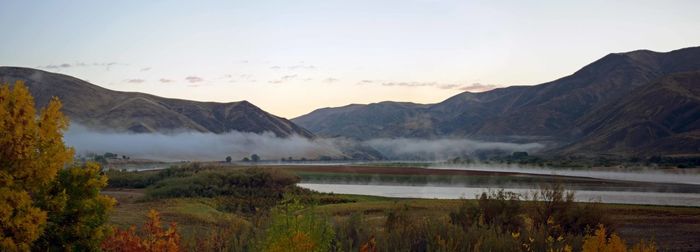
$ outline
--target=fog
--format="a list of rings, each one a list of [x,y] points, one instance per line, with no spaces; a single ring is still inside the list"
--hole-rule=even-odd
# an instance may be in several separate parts
[[[335,158],[352,157],[359,153],[378,152],[384,159],[411,159],[438,160],[467,155],[484,150],[494,150],[507,152],[518,151],[533,151],[544,147],[538,143],[522,144],[495,142],[485,142],[462,139],[443,139],[431,140],[400,138],[396,139],[376,139],[358,142],[342,138],[322,138],[310,139],[296,135],[284,138],[277,137],[272,133],[254,133],[233,131],[223,134],[192,132],[152,133],[128,133],[93,130],[79,124],[73,124],[65,135],[66,144],[75,148],[78,154],[111,152],[132,157],[166,161],[189,160],[221,160],[230,155],[235,161],[257,153],[263,160],[277,160],[288,157],[314,159],[324,156]],[[358,155],[366,157],[371,155]]]
[[[231,156],[235,161],[256,153],[264,159],[279,159],[283,157],[298,157],[341,156],[342,154],[331,141],[323,139],[312,140],[296,135],[285,138],[278,138],[271,132],[259,134],[234,131],[223,134],[192,132],[182,132],[169,134],[157,133],[129,133],[107,132],[92,130],[77,124],[73,124],[64,136],[66,144],[75,148],[78,154],[111,152],[136,158],[143,158],[167,161],[180,160],[222,160],[227,156]]]
[[[465,165],[458,165],[449,164],[445,165],[434,165],[430,168],[437,169],[480,171],[519,173],[537,175],[551,175],[562,176],[583,177],[608,180],[661,183],[672,183],[681,184],[700,185],[700,171],[695,169],[677,170],[666,171],[662,169],[652,168],[619,169],[611,168],[607,168],[603,171],[599,170],[590,170],[570,169],[558,167],[550,167],[546,168],[540,167],[522,167],[518,165],[508,165],[500,164],[496,166],[479,164]]]
[[[388,158],[393,159],[417,159],[442,160],[469,155],[479,151],[501,151],[507,154],[516,151],[536,151],[543,148],[544,145],[537,143],[518,144],[514,143],[496,142],[485,142],[466,139],[421,139],[398,138],[394,139],[373,139],[362,143],[373,148],[381,153]]]

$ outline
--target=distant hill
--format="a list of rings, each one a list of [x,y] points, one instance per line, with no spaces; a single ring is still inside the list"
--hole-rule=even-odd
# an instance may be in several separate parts
[[[439,103],[423,105],[391,102],[320,109],[291,120],[315,133],[325,136],[343,136],[359,139],[369,139],[377,137],[417,137],[424,138],[447,137],[465,137],[479,139],[520,142],[553,142],[555,148],[566,146],[567,151],[584,151],[594,153],[609,153],[627,154],[639,152],[631,141],[625,148],[608,145],[593,144],[592,139],[605,135],[601,132],[613,128],[591,126],[623,99],[631,99],[630,94],[640,92],[658,82],[661,78],[678,73],[700,70],[700,46],[662,53],[645,50],[610,54],[586,66],[569,76],[550,82],[532,86],[513,86],[480,93],[464,92]],[[648,109],[663,109],[675,100],[668,99],[652,103]],[[665,117],[669,125],[682,124],[682,120],[690,120],[682,115]],[[618,116],[622,120],[622,115],[633,117],[642,111],[626,111]],[[591,142],[591,145],[570,145],[579,141]],[[697,125],[689,125],[688,132],[693,132]],[[693,147],[698,143],[683,137]],[[618,134],[634,134],[634,131],[626,131]],[[642,103],[646,101],[640,99],[629,102]],[[682,111],[669,111],[673,116]],[[669,150],[674,149],[669,147],[657,147]],[[596,141],[614,140],[602,138]],[[688,85],[700,83],[690,81]]]
[[[622,155],[629,154],[644,156],[655,155],[696,155],[700,153],[700,71],[672,74],[652,84],[636,90],[623,98],[600,108],[577,121],[583,137],[575,143],[562,149],[564,153],[592,153],[603,152]]]
[[[295,134],[307,137],[313,137],[312,133],[286,119],[272,115],[246,101],[225,103],[203,102],[165,98],[139,92],[123,92],[106,89],[70,76],[28,68],[10,67],[0,67],[0,82],[8,82],[12,83],[16,80],[24,80],[33,96],[38,106],[45,106],[53,95],[59,97],[63,104],[63,111],[72,121],[94,128],[143,133],[150,132],[165,132],[185,130],[191,130],[200,132],[223,133],[230,131],[252,132],[256,133],[271,132],[278,136],[283,137]]]

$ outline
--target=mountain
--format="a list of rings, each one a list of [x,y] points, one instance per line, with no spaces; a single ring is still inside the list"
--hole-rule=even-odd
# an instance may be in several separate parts
[[[313,137],[312,133],[286,119],[268,113],[246,101],[225,103],[203,102],[165,98],[139,92],[123,92],[106,89],[73,77],[29,68],[9,67],[0,67],[0,82],[14,83],[15,80],[24,80],[38,105],[44,107],[53,96],[60,98],[63,104],[63,111],[72,121],[93,128],[144,133],[149,132],[169,132],[183,130],[191,130],[200,132],[223,133],[231,131],[254,132],[254,133],[271,132],[280,137],[284,137],[295,134],[307,137]]]
[[[687,155],[695,155],[700,152],[700,71],[671,74],[652,84],[639,89],[617,101],[602,107],[577,121],[577,125],[581,128],[583,137],[575,143],[561,149],[566,153],[592,153],[603,152],[622,155],[630,154],[643,156],[676,154]]]
[[[439,103],[422,105],[387,102],[372,104],[320,109],[291,120],[315,133],[326,136],[344,136],[359,139],[369,139],[379,137],[417,137],[421,138],[454,137],[520,142],[553,142],[555,148],[591,138],[591,134],[600,135],[600,132],[593,132],[585,122],[592,122],[615,103],[635,92],[651,85],[663,77],[678,73],[700,70],[700,46],[662,53],[645,50],[609,54],[568,76],[549,82],[532,86],[514,86],[478,93],[464,92]],[[614,150],[609,147],[592,149],[599,154]],[[375,116],[380,114],[387,119],[375,120]],[[666,106],[659,103],[654,106]]]
[[[372,138],[383,137],[403,136],[407,137],[416,136],[421,137],[430,134],[431,127],[430,122],[421,121],[420,117],[428,106],[414,103],[390,102],[383,102],[367,105],[353,104],[337,108],[327,108],[319,109],[310,114],[294,119],[296,124],[303,125],[307,125],[304,127],[323,136],[332,137],[343,136],[358,139],[362,139],[369,134]]]

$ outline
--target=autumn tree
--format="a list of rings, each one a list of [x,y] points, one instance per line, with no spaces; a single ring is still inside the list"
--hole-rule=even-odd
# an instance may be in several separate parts
[[[54,179],[58,171],[71,161],[73,156],[73,150],[65,146],[62,140],[62,131],[68,127],[67,118],[60,112],[61,104],[57,98],[53,98],[43,110],[37,115],[32,97],[23,82],[17,81],[12,89],[8,83],[0,86],[0,147],[0,204],[0,251],[29,250],[32,244],[42,233],[47,217],[47,213],[36,205],[35,198],[43,188],[49,185]]]
[[[11,90],[8,83],[0,87],[0,147],[0,187],[0,251],[27,250],[97,250],[104,235],[107,212],[115,203],[112,198],[100,195],[100,191],[107,185],[107,177],[101,174],[100,167],[93,163],[65,168],[72,160],[73,150],[64,145],[62,132],[68,127],[68,119],[60,112],[61,104],[57,98],[53,98],[37,117],[34,105],[34,101],[27,87],[19,80]]]
[[[48,251],[69,250],[75,251],[82,250],[98,251],[100,247],[100,243],[108,231],[106,224],[108,220],[107,211],[116,203],[114,199],[99,193],[107,184],[107,177],[101,173],[100,166],[91,162],[80,166],[72,166],[59,172],[56,180],[40,194],[39,205],[48,211],[48,218],[45,231],[34,245],[34,250]]]

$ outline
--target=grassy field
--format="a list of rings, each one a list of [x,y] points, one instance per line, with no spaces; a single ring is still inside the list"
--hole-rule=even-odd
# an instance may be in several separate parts
[[[159,198],[147,197],[152,187],[168,181],[168,176],[175,176],[177,181],[182,181],[182,172],[168,172],[151,171],[127,175],[128,179],[120,181],[139,181],[136,186],[140,188],[142,182],[149,189],[116,187],[109,188],[103,192],[117,199],[119,203],[112,212],[110,222],[116,226],[124,228],[133,225],[141,225],[146,219],[146,213],[150,208],[160,211],[165,222],[176,222],[183,236],[183,240],[193,242],[195,238],[208,236],[213,227],[240,226],[251,226],[256,222],[256,214],[224,210],[217,198],[207,197],[171,197]],[[628,242],[635,242],[641,239],[653,238],[662,250],[678,250],[689,251],[700,250],[700,208],[633,205],[601,204],[599,209],[615,224],[613,228]],[[345,220],[354,215],[361,215],[369,229],[380,229],[384,224],[389,213],[399,208],[407,209],[411,216],[419,218],[447,218],[450,213],[458,210],[465,200],[409,199],[402,199],[355,195],[333,195],[312,193],[316,199],[322,198],[331,200],[313,206],[313,211],[334,220]],[[335,170],[330,167],[308,167],[274,167],[278,169],[293,171],[303,179],[312,177],[327,179],[333,176],[340,178],[354,177],[363,179],[370,177],[374,179],[384,176],[387,180],[416,181],[422,182],[420,176],[426,177],[430,180],[445,180],[448,176],[453,182],[456,175],[472,181],[477,181],[486,177],[493,180],[494,174],[455,174],[451,171],[442,171],[448,174],[425,174],[427,169],[415,168],[414,174],[406,174],[407,170],[389,166],[369,168],[365,167],[345,167]],[[574,181],[594,185],[598,182],[575,178],[570,178]],[[217,167],[213,170],[243,170],[242,166],[234,169]],[[525,209],[532,208],[532,203],[522,202]],[[534,181],[553,179],[542,175]],[[198,172],[190,173],[186,176],[200,176]]]
[[[146,219],[146,213],[148,209],[155,209],[162,213],[163,219],[167,222],[177,222],[185,241],[192,240],[199,235],[207,235],[212,226],[222,226],[234,223],[245,225],[250,225],[249,217],[223,211],[217,210],[214,201],[208,198],[182,198],[147,201],[138,200],[143,196],[143,190],[109,190],[104,193],[114,197],[120,202],[111,214],[111,223],[120,227],[127,227],[133,225],[141,225]],[[616,223],[616,229],[620,234],[622,238],[630,242],[635,242],[642,239],[654,238],[661,249],[682,250],[691,251],[700,249],[700,208],[602,204],[603,211]],[[356,195],[337,195],[357,202],[325,205],[315,207],[316,212],[336,218],[346,218],[354,213],[361,213],[368,222],[378,226],[384,223],[387,212],[402,206],[407,206],[411,213],[417,216],[431,216],[435,217],[446,216],[450,211],[454,211],[462,204],[462,200],[408,199],[398,199]]]

